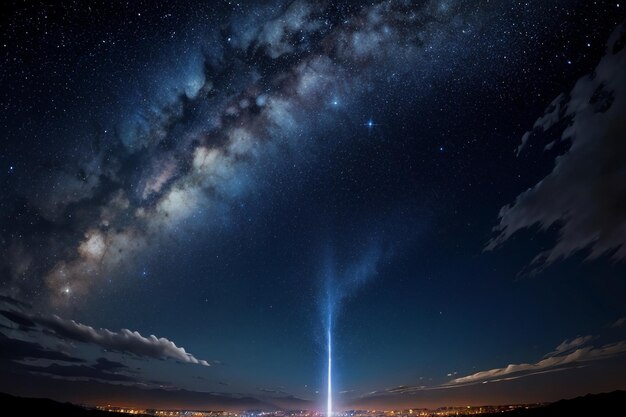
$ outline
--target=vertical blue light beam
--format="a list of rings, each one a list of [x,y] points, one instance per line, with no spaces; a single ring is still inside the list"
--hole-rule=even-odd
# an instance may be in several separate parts
[[[331,307],[329,306],[328,320],[327,339],[328,364],[327,387],[327,410],[326,417],[332,417],[332,318]]]

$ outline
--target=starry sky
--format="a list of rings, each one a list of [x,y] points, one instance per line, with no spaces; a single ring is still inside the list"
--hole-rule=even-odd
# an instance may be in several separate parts
[[[615,1],[529,1],[446,0],[346,2],[280,1],[12,1],[2,13],[0,52],[0,281],[0,390],[18,395],[45,397],[81,403],[212,409],[324,409],[327,314],[332,311],[335,401],[338,409],[423,407],[544,401],[626,388],[626,145],[626,5]]]

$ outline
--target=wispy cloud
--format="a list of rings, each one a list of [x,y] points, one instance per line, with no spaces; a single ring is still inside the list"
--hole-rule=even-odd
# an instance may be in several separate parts
[[[576,348],[582,347],[592,340],[594,337],[590,335],[586,336],[579,336],[573,339],[569,340],[565,340],[555,348],[555,350],[545,355],[544,358],[572,351]]]
[[[453,386],[476,382],[486,382],[495,380],[514,375],[518,377],[529,376],[538,372],[563,367],[568,365],[605,359],[626,353],[626,341],[619,341],[619,342],[607,344],[599,347],[590,346],[578,348],[570,353],[564,354],[558,353],[547,357],[535,363],[525,364],[510,364],[505,367],[478,372],[470,375],[454,379],[445,385]],[[557,349],[562,346],[570,346],[572,342],[564,341]]]
[[[611,327],[616,328],[624,327],[626,324],[626,317],[621,317],[613,323]]]
[[[21,369],[34,373],[42,374],[60,378],[76,380],[98,380],[107,382],[126,383],[133,383],[138,381],[134,377],[121,373],[100,369],[97,365],[93,366],[83,365],[62,365],[54,363],[46,366],[36,366],[23,364]]]

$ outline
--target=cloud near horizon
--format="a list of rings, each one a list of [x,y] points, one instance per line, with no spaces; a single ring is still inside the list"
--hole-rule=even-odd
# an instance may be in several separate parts
[[[497,368],[454,379],[445,385],[451,386],[476,382],[486,383],[496,379],[500,379],[507,376],[515,375],[519,377],[524,376],[529,376],[538,372],[554,369],[568,365],[591,361],[606,359],[611,358],[626,353],[626,340],[608,344],[599,347],[581,347],[568,354],[551,356],[545,358],[535,363],[529,364],[510,364],[502,368]]]
[[[588,344],[597,336],[579,336],[572,339],[566,339],[551,352],[544,355],[542,359],[534,363],[510,364],[504,367],[477,372],[473,374],[459,377],[438,385],[402,385],[370,392],[361,397],[368,398],[384,396],[409,395],[427,391],[434,391],[461,388],[470,385],[509,381],[521,378],[562,371],[569,369],[584,367],[590,362],[608,359],[626,354],[626,340],[607,343],[597,347]]]

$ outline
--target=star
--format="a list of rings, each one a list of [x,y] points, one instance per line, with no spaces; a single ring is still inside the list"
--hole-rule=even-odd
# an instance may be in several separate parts
[[[374,127],[379,125],[373,121],[374,120],[370,118],[367,122],[364,123],[364,127],[365,125],[368,129],[372,129]]]

